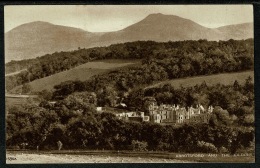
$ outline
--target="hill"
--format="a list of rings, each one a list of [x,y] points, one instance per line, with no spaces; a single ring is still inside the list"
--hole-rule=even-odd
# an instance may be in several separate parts
[[[20,60],[32,58],[46,54],[62,51],[68,51],[77,49],[79,47],[86,48],[102,46],[106,46],[111,44],[144,40],[151,40],[160,42],[186,40],[196,40],[200,39],[215,40],[240,39],[253,38],[253,24],[249,23],[243,24],[226,26],[215,29],[204,27],[188,19],[172,15],[166,15],[158,13],[159,14],[151,14],[139,22],[129,26],[119,31],[103,33],[92,33],[76,28],[56,25],[46,22],[33,22],[21,25],[6,33],[5,38],[5,62],[8,62],[12,60]]]
[[[53,53],[57,51],[65,51],[77,49],[79,47],[85,47],[88,42],[88,38],[90,38],[95,34],[76,28],[68,27],[64,26],[56,25],[46,22],[42,22],[38,21],[39,22],[33,22],[21,25],[13,29],[5,34],[5,62],[8,62],[12,60],[21,60],[25,59],[34,58],[38,56],[41,56],[48,53]]]
[[[122,30],[115,32],[107,33],[101,36],[102,42],[110,43],[111,42],[115,43],[119,43],[131,41],[144,40],[150,40],[163,42],[168,41],[191,40],[205,39],[212,40],[217,40],[221,35],[219,31],[207,28],[200,25],[190,20],[182,18],[177,16],[171,15],[164,15],[159,13],[157,14],[153,14],[149,15],[145,18],[139,22],[128,27]]]
[[[162,42],[146,41],[138,41],[112,45],[108,47],[99,47],[87,49],[81,49],[68,52],[62,52],[50,54],[30,60],[16,61],[12,61],[4,66],[9,73],[15,72],[20,69],[27,69],[27,71],[22,71],[5,77],[6,85],[6,90],[9,91],[15,87],[20,85],[65,71],[94,60],[113,59],[141,59],[143,64],[133,71],[140,71],[143,77],[140,80],[138,75],[134,73],[129,76],[130,72],[128,71],[122,73],[131,78],[129,82],[134,84],[142,82],[145,83],[156,80],[173,79],[200,75],[215,74],[227,72],[239,72],[253,69],[254,61],[254,52],[253,39],[249,39],[247,40],[238,40],[218,41],[220,42],[203,40],[193,41]],[[134,76],[139,79],[133,83],[136,79],[132,77]],[[112,79],[105,79],[110,82]],[[147,75],[143,75],[146,71]]]
[[[191,20],[183,18],[178,16],[172,15],[166,15],[159,13],[155,14],[151,14],[139,22],[129,26],[122,30],[118,31],[105,33],[99,36],[96,41],[91,46],[98,46],[107,45],[115,43],[120,43],[136,41],[141,40],[150,40],[160,42],[174,41],[193,40],[205,39],[218,41],[218,40],[241,39],[253,38],[253,23],[249,23],[232,25],[225,26],[217,28],[208,28],[201,25]]]
[[[66,81],[73,80],[77,80],[84,81],[95,75],[101,74],[112,70],[118,68],[137,64],[141,61],[135,60],[99,60],[101,61],[97,61],[89,62],[85,64],[81,65],[69,70],[58,73],[55,74],[47,77],[36,80],[29,83],[33,92],[36,92],[41,91],[45,89],[50,90],[52,90],[54,86]],[[10,92],[18,93],[21,92],[21,87],[23,86],[18,86],[13,89]]]
[[[242,24],[230,25],[217,28],[216,30],[221,31],[224,36],[223,35],[224,40],[235,39],[235,40],[240,39],[253,38],[253,31],[254,31],[253,27],[253,23],[246,23]]]
[[[189,87],[202,84],[203,81],[205,81],[208,86],[214,85],[218,83],[226,85],[232,85],[236,79],[240,84],[241,84],[245,82],[245,80],[248,76],[252,76],[254,82],[254,71],[247,71],[245,72],[227,73],[216,74],[212,75],[202,76],[193,77],[178,79],[169,80],[161,82],[156,83],[145,88],[152,88],[162,86],[166,84],[170,84],[175,87],[173,88],[178,88],[181,86],[185,87]]]

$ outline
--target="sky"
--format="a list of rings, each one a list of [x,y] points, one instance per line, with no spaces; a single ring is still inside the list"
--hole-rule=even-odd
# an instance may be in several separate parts
[[[57,25],[61,25],[80,28],[87,31],[94,32],[107,32],[120,30],[143,19],[148,15],[154,13],[160,13],[170,15],[176,15],[194,21],[203,26],[211,28],[214,28],[227,25],[243,23],[249,22],[253,22],[253,5],[14,5],[12,6],[5,6],[4,10],[5,28],[5,32],[6,32],[22,24],[37,21],[46,21]]]

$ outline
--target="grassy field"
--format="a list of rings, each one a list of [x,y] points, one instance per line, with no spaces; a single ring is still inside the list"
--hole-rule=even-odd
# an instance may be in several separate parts
[[[196,84],[200,85],[204,80],[206,82],[208,86],[213,85],[218,83],[226,85],[233,84],[236,79],[240,84],[244,83],[246,78],[250,75],[253,79],[254,82],[254,71],[247,71],[245,72],[229,73],[225,73],[213,75],[204,76],[192,77],[179,79],[169,80],[161,82],[156,83],[146,88],[150,88],[155,87],[166,85],[164,84],[170,84],[176,88],[178,88],[181,86],[186,87],[195,86]]]
[[[27,102],[28,102],[28,98],[19,98],[9,97],[5,97],[5,105],[6,107],[13,106],[21,105]]]
[[[16,97],[18,98],[11,97],[7,97],[5,98],[6,106],[13,105],[11,106],[20,105],[27,102],[28,100],[28,98],[20,98]]]
[[[95,75],[107,72],[113,70],[117,68],[129,66],[140,63],[140,60],[126,60],[112,59],[110,60],[103,60],[90,62],[76,67],[72,69],[55,74],[44,78],[33,81],[29,83],[32,89],[32,91],[41,91],[45,89],[50,90],[52,90],[54,86],[59,84],[62,82],[70,80],[74,80],[78,79],[79,80],[84,81]],[[22,88],[19,86],[11,90],[11,94],[13,91],[14,93]]]
[[[50,162],[59,163],[181,163],[202,162],[206,162],[215,163],[219,162],[228,163],[255,163],[255,156],[251,153],[239,153],[235,155],[223,154],[215,154],[197,153],[193,154],[181,153],[157,152],[151,151],[147,152],[125,151],[89,151],[81,150],[83,151],[67,150],[63,150],[59,151],[7,151],[7,163],[52,163]]]
[[[21,105],[28,102],[29,101],[37,102],[36,101],[35,99],[37,99],[37,95],[12,95],[6,94],[5,97],[5,105],[7,109],[10,106],[14,106]]]

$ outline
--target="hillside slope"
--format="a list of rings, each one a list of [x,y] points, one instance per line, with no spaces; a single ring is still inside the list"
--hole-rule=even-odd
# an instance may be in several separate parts
[[[161,42],[172,41],[195,40],[203,39],[212,40],[217,40],[242,39],[253,38],[253,23],[249,23],[232,25],[225,26],[217,28],[208,28],[198,24],[188,19],[173,15],[166,15],[159,13],[155,14],[151,14],[139,22],[132,25],[122,30],[114,32],[107,33],[101,36],[99,41],[103,44],[120,43],[132,41],[143,40],[149,40]]]
[[[254,31],[253,27],[253,23],[246,23],[242,24],[231,25],[220,27],[216,29],[214,29],[220,31],[223,35],[223,40],[227,40],[232,39],[236,40],[239,39],[253,38],[253,31]]]
[[[232,85],[236,79],[240,84],[244,83],[246,78],[248,78],[248,76],[251,76],[254,82],[254,71],[247,71],[245,72],[227,73],[216,74],[212,75],[202,76],[193,77],[178,79],[169,80],[156,83],[145,88],[150,88],[162,86],[166,84],[170,84],[176,88],[178,88],[182,86],[185,87],[189,87],[202,84],[205,81],[208,86],[214,85],[219,83],[225,85]]]
[[[11,60],[19,60],[33,58],[44,55],[44,54],[51,53],[58,51],[66,51],[71,50],[78,49],[78,47],[85,47],[88,43],[88,38],[90,38],[95,34],[76,28],[56,25],[46,22],[42,22],[33,22],[21,25],[13,29],[5,34],[5,62],[9,62]]]
[[[124,42],[142,40],[165,41],[193,40],[204,39],[213,40],[217,40],[221,35],[219,31],[204,27],[190,20],[182,18],[177,16],[171,15],[164,15],[159,13],[157,14],[153,14],[149,15],[145,18],[139,22],[132,25],[122,30],[116,32],[106,33],[100,37],[100,41],[104,44],[113,42],[114,43],[120,43]]]
[[[99,61],[95,61],[84,64],[69,70],[58,73],[55,74],[47,77],[36,80],[29,83],[33,92],[36,92],[41,91],[45,89],[48,90],[52,90],[54,86],[66,81],[73,80],[77,80],[84,81],[95,75],[101,74],[107,72],[108,72],[117,68],[133,65],[137,64],[141,61],[139,60],[103,60]],[[23,86],[18,86],[13,89],[9,92],[18,93],[22,92],[21,91],[21,87]]]

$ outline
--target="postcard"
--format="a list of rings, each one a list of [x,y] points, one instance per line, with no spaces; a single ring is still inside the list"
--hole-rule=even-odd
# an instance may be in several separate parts
[[[194,163],[198,162],[215,163],[255,163],[255,109],[254,86],[254,40],[253,5],[5,5],[4,10],[5,50],[6,160],[6,164],[93,163]]]

